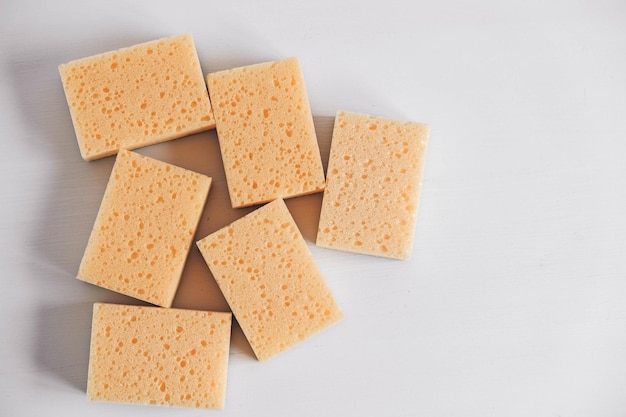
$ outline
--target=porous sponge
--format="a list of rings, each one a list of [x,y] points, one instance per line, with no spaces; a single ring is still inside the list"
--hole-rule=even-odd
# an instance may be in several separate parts
[[[92,400],[219,409],[224,409],[232,318],[231,313],[202,311],[98,303],[94,304],[88,376],[87,397]]]
[[[232,207],[241,207],[268,202],[278,198],[283,199],[322,191],[324,187],[324,174],[315,130],[303,76],[299,62],[296,58],[288,58],[283,60],[263,63],[207,74],[207,83],[214,110],[217,131]]]
[[[316,242],[318,246],[365,254],[400,259],[410,259],[413,242],[429,128],[425,124],[339,111],[336,116],[333,132],[327,176]]]
[[[196,243],[202,254],[258,359],[264,361],[339,321],[343,315],[315,262],[284,201],[279,199],[265,205]]]
[[[190,34],[186,34],[153,41],[73,61],[59,66],[59,70],[82,157],[87,161],[115,154],[122,148],[133,149],[214,128],[215,124],[206,86],[193,40]]]
[[[123,149],[117,156],[89,239],[79,268],[78,279],[163,307],[171,307],[187,256],[211,185],[212,178]]]

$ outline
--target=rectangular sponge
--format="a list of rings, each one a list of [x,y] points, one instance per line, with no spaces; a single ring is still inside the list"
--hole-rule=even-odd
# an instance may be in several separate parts
[[[93,316],[87,388],[87,396],[90,400],[217,409],[224,409],[232,318],[231,313],[188,310],[95,303],[93,311]]]
[[[190,34],[186,34],[153,41],[73,61],[59,66],[59,70],[82,157],[87,161],[115,154],[121,148],[132,149],[180,137],[213,128],[215,124],[206,86],[193,40]]]
[[[264,361],[340,320],[343,316],[283,200],[279,199],[265,205],[196,243],[202,254],[258,359]]]
[[[324,173],[311,112],[301,68],[296,58],[258,64],[207,74],[207,84],[213,105],[217,130],[231,203],[234,208],[264,203],[279,198],[283,199],[322,191],[324,186]]]
[[[121,150],[117,156],[89,239],[79,268],[78,279],[163,307],[171,307],[182,272],[211,184],[209,177],[126,150]]]
[[[423,124],[395,120],[356,113],[338,112],[335,120],[328,167],[326,188],[324,194],[316,242],[318,246],[389,258],[408,259],[411,255],[429,127]]]

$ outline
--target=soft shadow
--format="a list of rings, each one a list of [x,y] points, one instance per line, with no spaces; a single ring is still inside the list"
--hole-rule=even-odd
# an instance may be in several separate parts
[[[87,385],[93,302],[87,301],[66,305],[44,306],[39,307],[37,319],[35,361],[39,369],[53,374],[77,390],[86,391]],[[147,305],[136,300],[133,300],[121,295],[109,293],[100,301],[124,304]]]
[[[40,368],[55,374],[78,390],[85,391],[87,384],[90,338],[93,303],[81,303],[71,305],[40,308],[38,319],[36,361]]]
[[[330,151],[335,118],[334,114],[333,116],[313,116],[314,123],[320,151],[323,166],[326,173],[327,169]]]
[[[243,331],[237,321],[233,318],[233,322],[231,334],[231,354],[233,355],[242,356],[255,361],[257,360],[256,356]]]
[[[323,194],[319,193],[284,200],[305,241],[310,242],[315,242],[317,234],[317,230],[319,222],[321,207]]]

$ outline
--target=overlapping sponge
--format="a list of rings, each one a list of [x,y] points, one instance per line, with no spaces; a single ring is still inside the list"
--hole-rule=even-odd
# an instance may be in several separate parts
[[[343,315],[324,280],[307,246],[283,200],[279,199],[267,204],[196,243],[202,254],[258,359],[264,361],[339,321]]]

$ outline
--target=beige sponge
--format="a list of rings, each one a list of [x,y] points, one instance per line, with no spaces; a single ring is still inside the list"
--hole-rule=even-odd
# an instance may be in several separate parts
[[[213,105],[217,130],[232,207],[240,207],[263,203],[279,198],[285,198],[322,191],[324,186],[324,174],[311,112],[300,65],[296,57],[259,64],[208,74],[207,84]]]
[[[343,316],[313,259],[307,246],[283,200],[279,199],[267,204],[220,230],[197,242],[201,252],[258,359],[264,361],[336,322]]]
[[[200,311],[97,303],[94,306],[88,376],[87,395],[90,400],[217,409],[224,409],[231,329],[232,313]]]
[[[121,148],[131,149],[184,136],[211,128],[215,126],[206,86],[192,37],[188,34],[153,41],[73,61],[59,66],[60,73],[82,157],[88,161],[114,154]]]
[[[324,247],[372,255],[402,259],[408,259],[411,255],[425,155],[429,131],[427,125],[347,112],[338,112],[335,120],[328,167],[326,188],[324,192],[316,245]]]
[[[185,262],[210,188],[212,178],[150,158],[131,151],[121,150],[118,154],[78,272],[78,279],[161,306],[170,307],[177,289]]]

